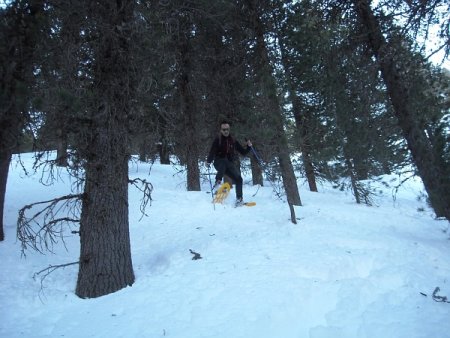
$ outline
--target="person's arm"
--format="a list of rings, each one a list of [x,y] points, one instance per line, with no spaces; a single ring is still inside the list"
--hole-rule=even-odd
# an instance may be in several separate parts
[[[235,141],[235,146],[236,150],[244,156],[248,154],[252,145],[251,141],[247,139],[246,148],[242,147],[242,145],[237,141]]]

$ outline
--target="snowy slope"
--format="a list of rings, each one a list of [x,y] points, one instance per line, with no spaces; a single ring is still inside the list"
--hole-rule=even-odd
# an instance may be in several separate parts
[[[20,245],[15,238],[17,211],[26,204],[70,193],[73,181],[62,170],[58,181],[48,187],[41,184],[42,171],[27,178],[15,161],[9,176],[5,214],[6,241],[0,244],[0,304],[2,316],[0,323],[0,337],[233,337],[389,338],[441,338],[450,337],[450,303],[436,302],[432,296],[436,287],[441,287],[438,295],[450,297],[450,245],[447,222],[434,220],[424,202],[416,199],[422,188],[419,180],[410,180],[401,188],[394,202],[391,195],[393,189],[380,186],[385,192],[376,199],[376,206],[370,207],[355,204],[351,194],[335,190],[327,185],[321,186],[319,193],[309,193],[303,185],[300,190],[304,206],[296,208],[298,225],[291,224],[288,206],[276,198],[270,186],[258,189],[248,184],[244,185],[244,199],[258,202],[256,207],[232,208],[234,196],[230,196],[226,205],[212,206],[208,180],[203,183],[202,192],[186,192],[185,176],[174,167],[130,162],[130,178],[145,178],[154,185],[152,205],[143,219],[139,211],[141,193],[130,186],[130,225],[133,259],[136,281],[133,286],[97,299],[83,300],[74,295],[78,266],[74,265],[54,271],[42,283],[39,277],[32,279],[35,273],[49,266],[77,261],[79,251],[78,237],[66,231],[66,247],[60,243],[53,252],[43,255],[27,250],[25,258],[21,257]],[[22,156],[26,168],[31,168],[32,158],[29,153]],[[193,260],[190,249],[200,254],[203,259]]]

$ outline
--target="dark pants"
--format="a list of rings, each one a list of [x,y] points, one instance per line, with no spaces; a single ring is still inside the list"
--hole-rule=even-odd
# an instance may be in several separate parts
[[[230,177],[234,182],[236,186],[236,198],[242,198],[243,196],[242,185],[243,187],[243,180],[239,172],[233,162],[225,158],[216,158],[214,161],[214,166],[217,170],[216,181],[220,180],[221,181],[224,175],[224,174]]]

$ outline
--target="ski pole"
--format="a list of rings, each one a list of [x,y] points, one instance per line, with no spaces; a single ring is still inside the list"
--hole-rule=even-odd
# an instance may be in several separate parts
[[[255,157],[258,163],[261,167],[264,167],[264,165],[263,161],[259,155],[253,147],[254,146],[249,146],[251,151]],[[248,140],[246,137],[245,139],[246,143]]]
[[[262,159],[256,151],[253,146],[250,146],[250,149],[251,151],[255,157],[258,163],[265,172],[266,169],[266,165],[265,165],[263,160]],[[247,139],[246,140],[247,142]]]
[[[264,167],[265,166],[262,159],[261,158],[253,147],[254,146],[250,146],[250,148],[253,154],[257,160],[257,161],[260,165],[260,166]]]
[[[209,181],[210,185],[211,191],[212,200],[214,209],[215,210],[214,196],[213,191],[213,187],[211,177],[210,166],[207,166],[208,174]]]

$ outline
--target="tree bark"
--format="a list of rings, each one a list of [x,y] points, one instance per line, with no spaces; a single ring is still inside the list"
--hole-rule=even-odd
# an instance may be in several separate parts
[[[120,145],[125,143],[117,130],[119,126],[111,121],[104,121],[107,123],[104,128],[97,128],[98,135],[92,144],[93,153],[86,167],[86,183],[80,223],[80,266],[76,290],[76,294],[82,298],[94,298],[114,292],[133,283],[134,279],[131,256],[128,213],[128,163],[127,148]],[[118,111],[112,107],[108,109],[114,116]]]
[[[135,279],[132,265],[129,230],[128,207],[128,179],[129,141],[128,116],[132,115],[133,89],[133,73],[131,69],[130,32],[133,15],[134,0],[123,0],[111,3],[90,3],[96,19],[99,38],[95,47],[94,83],[93,91],[97,98],[98,110],[92,113],[90,134],[84,155],[87,161],[85,168],[86,181],[80,223],[80,265],[76,289],[76,294],[82,298],[93,298],[108,294],[133,284]]]
[[[395,47],[388,44],[384,36],[379,23],[372,10],[370,0],[354,0],[353,2],[359,18],[367,33],[366,40],[379,64],[380,70],[388,91],[399,125],[403,131],[403,135],[407,142],[413,161],[417,168],[429,197],[430,203],[438,217],[444,217],[450,220],[450,177],[446,176],[441,156],[436,153],[424,130],[422,130],[414,117],[414,109],[413,104],[410,99],[408,86],[402,75],[402,65],[394,58],[395,52]]]

